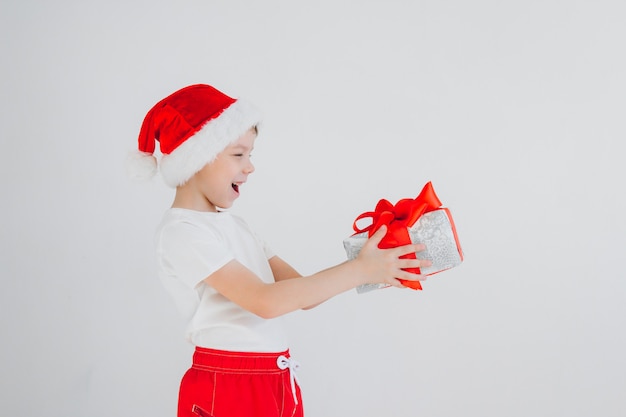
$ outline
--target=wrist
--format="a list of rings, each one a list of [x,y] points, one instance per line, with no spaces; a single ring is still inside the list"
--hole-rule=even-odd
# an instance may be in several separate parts
[[[361,259],[357,258],[347,262],[350,266],[349,270],[347,271],[347,275],[351,280],[353,287],[356,287],[360,285],[368,284],[370,280],[367,273],[367,267]]]

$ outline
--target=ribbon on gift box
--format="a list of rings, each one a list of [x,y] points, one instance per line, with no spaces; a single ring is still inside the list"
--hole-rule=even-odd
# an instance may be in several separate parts
[[[378,202],[374,211],[363,213],[356,218],[353,224],[353,228],[356,233],[368,232],[369,238],[383,225],[387,225],[387,232],[379,244],[379,248],[383,249],[412,244],[408,230],[423,214],[440,208],[442,204],[435,193],[431,182],[428,182],[415,199],[401,199],[394,205],[386,199],[382,199]],[[415,290],[421,290],[422,286],[419,281],[400,280],[402,284]],[[367,227],[358,228],[357,221],[370,217],[373,221]],[[407,259],[416,259],[415,252],[401,257]],[[421,272],[419,268],[407,268],[406,270],[417,274]]]

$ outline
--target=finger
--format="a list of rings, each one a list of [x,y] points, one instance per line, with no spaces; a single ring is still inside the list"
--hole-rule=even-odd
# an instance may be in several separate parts
[[[404,258],[399,260],[399,265],[401,269],[420,268],[432,266],[432,262],[430,260],[410,259],[404,259]]]
[[[378,245],[380,242],[384,237],[387,231],[387,229],[386,225],[382,225],[370,238],[370,239],[374,244]]]
[[[402,284],[402,282],[398,279],[394,279],[392,283],[391,284],[393,287],[401,289],[405,289],[410,288]]]
[[[406,245],[400,246],[394,249],[398,255],[398,257],[408,254],[414,253],[421,252],[425,250],[425,245],[423,244],[410,244]]]
[[[428,275],[421,274],[417,274],[405,271],[399,271],[396,277],[395,276],[396,280],[400,279],[408,281],[426,281],[428,277],[426,276]]]
[[[416,249],[415,252],[421,252],[425,250],[426,250],[426,246],[423,244],[416,244],[414,245]]]
[[[411,286],[410,282],[425,281],[427,277],[419,275],[413,274],[413,278],[395,278],[393,283],[391,285],[397,288],[404,289],[412,288],[414,289],[416,288]],[[415,279],[416,275],[418,277],[423,277],[420,279]]]

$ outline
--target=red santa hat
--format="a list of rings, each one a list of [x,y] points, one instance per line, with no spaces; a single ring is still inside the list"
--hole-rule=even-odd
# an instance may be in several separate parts
[[[157,171],[157,165],[166,184],[175,187],[183,184],[208,163],[212,162],[219,153],[249,130],[260,123],[261,116],[257,109],[243,100],[231,98],[209,85],[195,84],[178,90],[155,105],[147,114],[143,122],[138,139],[138,151],[132,154],[128,166],[128,171],[131,178],[146,179],[153,177]],[[161,158],[158,164],[154,154],[157,140],[160,144]]]

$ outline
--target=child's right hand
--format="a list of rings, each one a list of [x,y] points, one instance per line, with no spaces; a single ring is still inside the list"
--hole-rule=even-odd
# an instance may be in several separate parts
[[[411,244],[389,249],[381,249],[377,247],[387,232],[387,227],[383,225],[371,236],[361,250],[355,261],[361,264],[363,284],[375,284],[382,283],[391,285],[395,287],[406,288],[399,280],[422,281],[426,280],[426,276],[405,271],[404,268],[418,268],[430,266],[431,262],[426,260],[412,259],[400,259],[401,256],[422,251],[426,248],[423,244]]]

